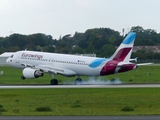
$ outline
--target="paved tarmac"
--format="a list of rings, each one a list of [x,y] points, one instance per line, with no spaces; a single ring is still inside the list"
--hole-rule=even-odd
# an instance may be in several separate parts
[[[50,88],[54,89],[59,88],[160,88],[160,84],[121,84],[117,85],[0,85],[0,89],[24,89],[29,88],[27,89],[36,88]]]

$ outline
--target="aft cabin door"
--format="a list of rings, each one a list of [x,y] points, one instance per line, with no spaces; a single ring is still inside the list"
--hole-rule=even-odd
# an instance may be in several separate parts
[[[51,67],[55,66],[54,65],[54,59],[50,59],[52,58],[48,59],[48,65]]]

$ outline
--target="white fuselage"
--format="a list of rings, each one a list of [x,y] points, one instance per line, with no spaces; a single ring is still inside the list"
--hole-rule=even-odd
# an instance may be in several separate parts
[[[58,69],[62,68],[68,70],[74,71],[76,73],[75,75],[95,76],[99,76],[100,74],[100,72],[103,67],[108,60],[103,58],[89,57],[74,55],[59,54],[53,53],[40,52],[26,51],[19,51],[14,54],[13,58],[11,58],[11,57],[7,59],[7,63],[12,66],[15,67],[20,68],[24,68],[23,64],[24,65],[41,66],[46,66],[50,69],[54,69],[58,68]],[[97,64],[96,60],[101,61],[100,63],[98,62]],[[93,63],[92,65],[92,61]]]

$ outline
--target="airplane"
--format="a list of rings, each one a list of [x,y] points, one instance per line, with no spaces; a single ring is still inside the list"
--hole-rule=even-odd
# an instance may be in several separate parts
[[[65,76],[77,76],[79,77],[75,80],[75,84],[83,83],[82,82],[82,78],[81,80],[80,76],[102,76],[119,73],[124,72],[125,72],[136,69],[139,65],[131,62],[129,61],[135,60],[136,62],[137,58],[133,59],[130,59],[135,39],[136,35],[136,33],[134,32],[130,32],[122,42],[113,55],[109,58],[90,57],[74,55],[65,54],[49,53],[45,52],[27,51],[27,50],[15,52],[13,56],[12,54],[6,61],[10,66],[23,69],[21,79],[30,78],[35,78],[42,77],[45,73],[49,73],[52,77],[53,78],[50,82],[51,85],[57,85],[59,80],[55,79],[55,74],[59,74]],[[145,63],[143,64],[139,64],[142,65],[147,65],[151,63]]]

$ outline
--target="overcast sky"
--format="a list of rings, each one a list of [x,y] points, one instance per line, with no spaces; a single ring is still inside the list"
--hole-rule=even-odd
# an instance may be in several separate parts
[[[47,35],[52,35],[52,37],[57,39],[61,36],[68,34],[73,34],[77,31],[78,32],[84,32],[88,29],[95,28],[102,28],[100,27],[110,28],[120,32],[122,32],[123,27],[126,32],[131,29],[132,26],[141,26],[145,29],[155,29],[160,34],[160,0],[0,0],[0,37],[4,37],[8,36],[12,33],[16,33],[28,35],[29,34],[39,33],[43,33]]]

